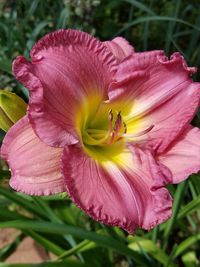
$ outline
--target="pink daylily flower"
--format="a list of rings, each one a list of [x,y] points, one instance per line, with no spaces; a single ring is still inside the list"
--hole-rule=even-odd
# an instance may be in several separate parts
[[[190,123],[199,105],[200,93],[200,83],[194,83],[190,77],[197,69],[187,67],[186,63],[180,53],[174,53],[169,60],[162,51],[155,51],[136,53],[133,48],[125,39],[118,37],[111,41],[101,42],[86,33],[75,30],[59,30],[44,36],[32,49],[30,63],[22,56],[17,57],[13,64],[13,71],[16,77],[31,92],[27,114],[10,129],[3,142],[0,155],[9,163],[12,175],[10,182],[11,187],[16,190],[31,195],[47,195],[67,191],[74,203],[94,219],[106,224],[118,226],[131,233],[137,228],[151,229],[171,216],[172,199],[165,185],[169,183],[178,183],[187,178],[189,174],[197,172],[200,168],[200,130],[193,127]]]

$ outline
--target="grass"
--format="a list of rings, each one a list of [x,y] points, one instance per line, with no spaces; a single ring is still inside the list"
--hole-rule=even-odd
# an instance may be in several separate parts
[[[116,228],[111,228],[93,221],[72,204],[68,197],[64,194],[48,197],[32,197],[14,192],[7,186],[9,174],[2,160],[0,167],[0,229],[9,227],[21,230],[21,234],[10,244],[0,249],[0,267],[58,266],[93,266],[97,267],[104,266],[131,266],[176,267],[180,266],[191,267],[200,265],[200,174],[192,175],[189,180],[178,185],[171,185],[169,189],[174,198],[173,215],[170,220],[149,232],[138,230],[134,236],[129,235],[120,229]],[[164,49],[168,55],[175,51],[180,51],[191,66],[200,66],[200,1],[145,1],[125,0],[81,1],[56,1],[51,0],[43,1],[36,0],[30,1],[20,0],[18,1],[0,1],[0,70],[1,88],[15,92],[27,101],[28,95],[26,89],[15,80],[11,71],[11,62],[19,53],[29,57],[29,51],[34,43],[45,34],[59,28],[77,28],[91,33],[103,40],[110,39],[118,35],[125,36],[135,47],[137,51],[160,49]],[[53,253],[57,257],[54,261],[38,264],[10,264],[4,263],[5,259],[15,251],[24,236],[29,236],[35,240],[48,251]],[[200,127],[200,117],[196,116],[193,122],[195,126]],[[3,140],[4,133],[0,131],[0,140]],[[199,81],[200,77],[198,73],[194,78]]]

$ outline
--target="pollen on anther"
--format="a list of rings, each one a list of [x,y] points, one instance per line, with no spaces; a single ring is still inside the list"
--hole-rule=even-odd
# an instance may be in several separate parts
[[[125,133],[127,133],[127,126],[125,122],[123,122],[124,132]]]
[[[112,109],[110,109],[109,112],[109,120],[112,121],[113,120],[113,116]]]

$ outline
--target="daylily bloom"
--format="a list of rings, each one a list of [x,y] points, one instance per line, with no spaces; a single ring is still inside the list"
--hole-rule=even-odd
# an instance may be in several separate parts
[[[101,42],[86,33],[75,30],[58,30],[42,38],[32,49],[30,63],[22,56],[17,57],[13,64],[13,71],[16,77],[30,91],[30,97],[27,115],[17,122],[9,131],[4,139],[1,151],[1,155],[9,164],[12,174],[10,181],[11,187],[18,191],[32,195],[47,195],[66,191],[76,205],[93,218],[106,224],[119,226],[132,233],[138,226],[148,230],[167,219],[171,216],[172,199],[165,185],[169,183],[177,183],[187,178],[189,174],[196,172],[200,169],[200,130],[189,125],[199,105],[200,93],[200,84],[192,82],[191,75],[197,70],[187,66],[183,58],[179,53],[174,53],[169,60],[162,51],[155,51],[136,53],[131,45],[124,39],[119,37],[109,42]]]

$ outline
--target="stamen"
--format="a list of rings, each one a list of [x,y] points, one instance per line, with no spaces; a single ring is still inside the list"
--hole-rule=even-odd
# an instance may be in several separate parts
[[[114,127],[114,130],[117,134],[119,132],[122,126],[122,122],[121,111],[117,114],[117,119],[116,119]]]
[[[114,127],[111,127],[109,128],[110,132],[110,138],[107,143],[110,144],[111,144],[119,140],[120,139],[122,138],[117,134],[120,132],[120,131],[122,127],[123,123],[121,115],[121,110],[119,113],[118,111],[117,117],[114,124]]]
[[[116,135],[114,131],[112,131],[111,134],[111,138],[108,142],[108,144],[112,144],[114,142],[115,138]]]
[[[110,109],[108,119],[109,117],[109,131],[111,132],[112,131],[112,127],[113,117],[112,109]]]
[[[109,112],[109,121],[112,121],[113,120],[113,116],[112,109],[110,109]]]
[[[137,133],[133,134],[126,134],[126,133],[119,135],[122,137],[128,138],[132,138],[139,137],[151,131],[154,127],[154,125],[149,126],[147,129],[146,129]]]
[[[124,132],[124,134],[127,133],[127,126],[125,122],[123,122]]]
[[[122,120],[121,111],[116,114],[118,115],[114,118],[114,117],[112,109],[110,109],[108,115],[109,122],[108,129],[90,129],[92,128],[87,129],[84,133],[83,139],[85,144],[88,145],[99,146],[103,146],[112,144],[118,141],[123,138],[130,139],[136,138],[146,134],[152,130],[154,126],[155,125],[152,125],[145,129],[139,132],[127,134],[127,127],[126,123]]]

